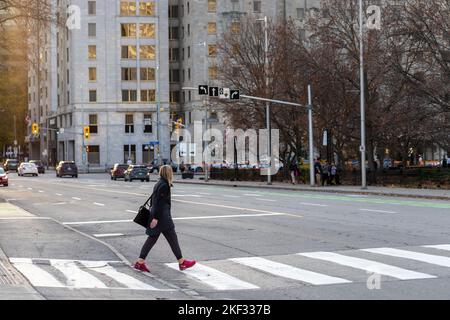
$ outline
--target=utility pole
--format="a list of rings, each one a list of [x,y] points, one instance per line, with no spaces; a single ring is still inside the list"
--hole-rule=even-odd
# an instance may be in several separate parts
[[[160,8],[159,7],[159,2],[158,4],[158,15],[157,36],[157,64],[156,68],[157,72],[157,79],[156,83],[157,91],[157,141],[160,143],[156,146],[158,153],[157,155],[158,159],[158,165],[160,166],[162,165],[161,148],[161,118],[160,112],[161,106],[160,81],[160,50],[159,39],[160,19],[159,12]]]
[[[310,172],[310,183],[311,187],[315,187],[315,177],[314,160],[313,129],[313,122],[312,113],[313,109],[312,100],[311,85],[308,85],[308,111],[309,133],[309,150]]]
[[[364,69],[364,49],[363,40],[364,42],[363,33],[363,5],[362,0],[359,0],[359,16],[360,28],[359,32],[360,44],[360,96],[361,100],[360,104],[361,114],[361,145],[360,149],[361,153],[361,171],[362,185],[362,189],[367,189],[366,166],[366,145],[365,138],[366,140],[365,125],[365,92]]]

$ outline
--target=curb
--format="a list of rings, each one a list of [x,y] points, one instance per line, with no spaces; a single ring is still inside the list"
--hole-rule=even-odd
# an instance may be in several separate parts
[[[179,180],[175,180],[174,183],[186,184],[197,185],[203,185],[218,186],[235,188],[237,187],[248,188],[252,188],[280,190],[296,191],[319,192],[323,193],[346,194],[371,195],[382,196],[395,197],[416,198],[432,200],[439,200],[450,201],[450,197],[443,196],[421,195],[406,194],[396,193],[391,193],[376,191],[366,191],[344,190],[329,189],[299,188],[288,187],[272,186],[241,185],[237,184],[229,184],[218,182],[195,182]]]

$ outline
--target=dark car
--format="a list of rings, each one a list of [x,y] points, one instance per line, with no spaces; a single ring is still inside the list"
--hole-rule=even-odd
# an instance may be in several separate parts
[[[19,166],[19,161],[15,159],[7,159],[5,163],[4,164],[4,169],[7,171],[17,171]]]
[[[111,180],[124,179],[125,177],[125,172],[128,168],[129,166],[126,164],[115,164],[110,173],[111,177]]]
[[[159,169],[160,167],[158,163],[158,160],[153,160],[149,166],[148,167],[151,173],[157,174],[159,173]],[[169,161],[165,160],[163,160],[163,164],[165,165],[169,165],[171,166],[174,173],[176,173],[178,170],[178,165],[177,165],[174,163],[169,163]]]
[[[38,173],[40,174],[44,174],[45,172],[45,167],[41,161],[39,160],[30,160],[29,163],[34,163],[35,165],[38,169]]]
[[[56,168],[56,176],[59,177],[67,176],[71,176],[75,178],[78,178],[78,169],[74,161],[61,161]]]
[[[132,182],[134,180],[140,180],[143,182],[145,181],[150,182],[149,171],[147,167],[148,166],[138,165],[130,165],[124,174],[124,181],[128,181]]]

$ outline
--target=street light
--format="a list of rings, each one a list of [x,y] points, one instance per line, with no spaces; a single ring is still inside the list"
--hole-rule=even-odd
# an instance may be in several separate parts
[[[361,100],[360,104],[361,114],[361,145],[360,149],[361,153],[361,171],[362,185],[362,189],[367,189],[366,168],[366,158],[365,127],[365,94],[364,67],[364,63],[363,28],[363,7],[362,0],[359,0],[359,19],[360,24],[359,28],[360,48],[360,96]]]
[[[265,47],[265,67],[266,87],[266,97],[269,98],[269,71],[268,48],[268,19],[266,15],[263,19],[257,19],[257,21],[264,21]],[[268,152],[269,163],[269,167],[271,167],[272,160],[271,139],[271,134],[270,129],[271,131],[270,120],[270,102],[266,101],[266,116],[268,135],[268,140],[267,144]],[[271,172],[269,172],[267,176],[267,184],[270,185],[272,184]]]

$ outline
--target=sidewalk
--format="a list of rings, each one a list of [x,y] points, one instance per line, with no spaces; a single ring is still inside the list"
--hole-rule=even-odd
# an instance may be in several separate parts
[[[314,187],[307,185],[294,185],[286,183],[276,182],[269,186],[266,182],[248,182],[242,181],[234,182],[230,181],[210,180],[206,182],[197,178],[182,180],[178,174],[175,179],[175,183],[186,184],[207,185],[233,187],[259,188],[264,189],[286,190],[295,191],[320,192],[343,194],[349,194],[372,195],[395,197],[422,198],[426,199],[450,201],[450,190],[434,189],[421,189],[399,188],[382,187],[374,186],[369,186],[367,190],[362,190],[361,187],[355,186],[336,186]]]

